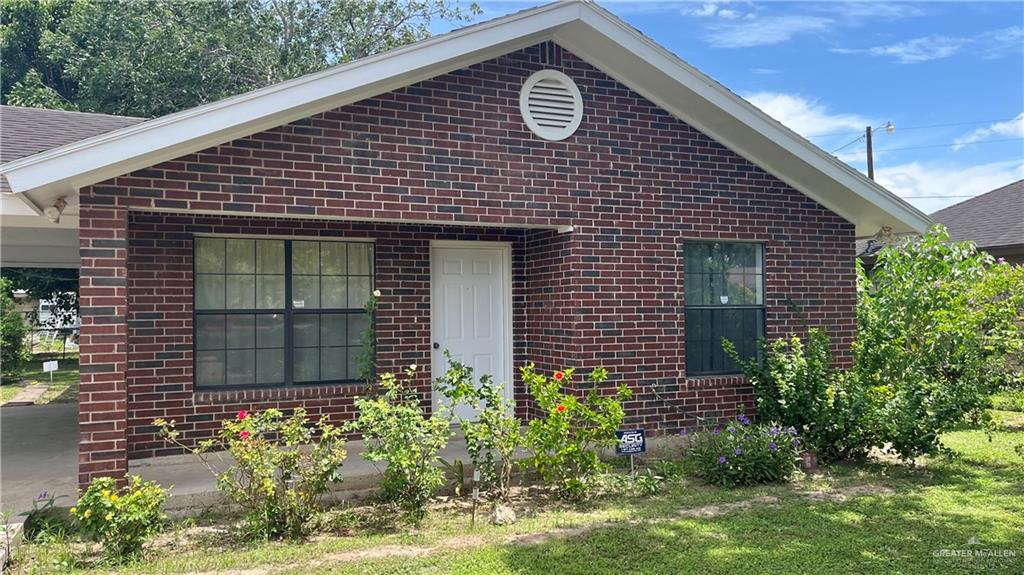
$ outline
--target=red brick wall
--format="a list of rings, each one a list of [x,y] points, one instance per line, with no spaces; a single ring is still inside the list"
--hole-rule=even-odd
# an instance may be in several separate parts
[[[853,226],[836,215],[566,52],[558,51],[554,62],[542,64],[536,47],[112,180],[83,191],[82,204],[116,211],[166,209],[307,217],[345,217],[518,225],[574,225],[570,235],[547,231],[513,232],[523,259],[523,283],[517,293],[517,348],[547,370],[560,365],[607,366],[615,379],[632,385],[637,396],[627,407],[631,421],[670,431],[696,420],[680,416],[679,408],[714,418],[733,414],[739,404],[752,405],[749,389],[737,378],[685,378],[682,243],[686,238],[750,240],[764,243],[769,336],[802,330],[802,322],[827,327],[844,362],[854,330]],[[563,142],[542,141],[527,130],[518,112],[518,89],[533,70],[557,67],[577,81],[586,102],[580,131]],[[145,271],[188,258],[184,246],[177,255],[146,254],[135,245],[139,225],[155,234],[178,233],[183,243],[197,229],[178,220],[165,231],[153,216],[135,215],[132,221],[130,317],[138,321],[149,297],[162,298],[163,289],[179,290],[182,330],[188,315],[187,277]],[[135,386],[182,385],[166,407],[198,414],[187,390],[188,340],[180,340],[173,351],[153,349],[144,353],[183,353],[182,358],[139,360],[165,363],[131,371],[132,451],[144,455],[156,448],[141,428],[148,417],[165,409],[140,410],[134,406],[148,399]],[[427,366],[429,332],[396,330],[392,345]],[[257,223],[251,225],[344,233],[352,225],[311,220]],[[116,220],[85,218],[82,233],[120,233]],[[422,283],[408,295],[408,312],[428,306]],[[409,241],[423,241],[434,233],[407,227]],[[338,390],[331,406],[349,406],[348,390]],[[241,403],[203,407],[202,412],[229,411]],[[424,264],[417,256],[403,254],[395,261]],[[142,348],[133,330],[129,337],[133,354]],[[378,253],[378,266],[392,266]]]

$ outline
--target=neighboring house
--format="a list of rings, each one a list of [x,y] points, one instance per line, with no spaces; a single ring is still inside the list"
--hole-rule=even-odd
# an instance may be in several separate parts
[[[1020,180],[935,212],[930,215],[933,221],[946,227],[952,241],[971,241],[980,249],[995,257],[1016,265],[1024,265],[1024,180]],[[878,253],[887,242],[880,237],[858,241],[857,246],[858,257],[867,269],[873,267]]]
[[[443,349],[504,382],[522,417],[531,411],[516,368],[530,361],[546,372],[568,366],[610,369],[610,387],[625,382],[636,394],[626,405],[628,423],[659,433],[710,423],[754,407],[751,389],[721,352],[720,337],[729,337],[748,355],[758,339],[823,325],[832,337],[840,362],[848,362],[855,326],[854,240],[888,226],[897,232],[925,231],[929,218],[786,128],[596,5],[571,1],[527,10],[287,82],[139,124],[0,167],[19,196],[38,211],[74,199],[81,237],[81,483],[96,475],[125,473],[129,459],[170,453],[151,423],[156,416],[173,417],[187,442],[204,438],[240,410],[299,407],[342,421],[353,417],[353,398],[365,389],[358,372],[367,298],[380,289],[376,336],[379,372],[420,365],[415,383],[425,402],[433,402],[431,379],[444,372]]]

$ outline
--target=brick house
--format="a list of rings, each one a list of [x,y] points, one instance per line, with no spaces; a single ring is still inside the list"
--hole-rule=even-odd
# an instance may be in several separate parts
[[[715,421],[752,405],[750,390],[717,343],[726,336],[749,355],[757,339],[822,326],[831,334],[840,361],[848,361],[855,320],[854,240],[887,226],[899,232],[925,230],[928,218],[800,137],[592,3],[565,2],[532,9],[267,88],[145,122],[9,163],[1,168],[15,193],[38,213],[67,201],[63,217],[77,218],[80,240],[82,322],[81,333],[80,479],[126,472],[128,460],[170,453],[154,434],[153,418],[174,418],[189,441],[203,439],[238,410],[301,406],[339,421],[352,418],[368,321],[363,308],[373,290],[380,290],[375,333],[378,372],[420,365],[417,383],[425,402],[434,402],[430,381],[443,367],[445,349],[505,382],[521,416],[530,415],[526,394],[515,374],[518,366],[534,361],[540,369],[608,367],[614,384],[625,382],[635,393],[626,407],[628,420],[657,433]]]

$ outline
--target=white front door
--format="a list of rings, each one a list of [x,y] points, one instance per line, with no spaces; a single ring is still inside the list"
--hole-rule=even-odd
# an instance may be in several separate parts
[[[431,253],[432,356],[432,378],[443,376],[448,367],[443,351],[448,350],[453,357],[473,368],[476,379],[485,374],[491,374],[495,383],[505,385],[506,397],[511,398],[511,247],[506,244],[482,242],[439,242],[432,243]],[[475,412],[465,406],[457,406],[455,415],[472,420]],[[434,404],[439,406],[443,398],[435,390]]]

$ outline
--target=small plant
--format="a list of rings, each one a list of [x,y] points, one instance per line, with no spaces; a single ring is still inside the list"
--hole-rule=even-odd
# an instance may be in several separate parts
[[[788,479],[795,470],[798,454],[802,449],[802,441],[798,436],[794,427],[784,429],[777,425],[752,425],[748,417],[740,416],[737,420],[729,423],[724,429],[718,428],[712,431],[693,434],[688,447],[688,463],[693,473],[709,483],[725,487],[743,486],[783,481]]]
[[[637,495],[644,496],[654,496],[661,492],[664,483],[667,478],[657,473],[652,469],[648,468],[641,472],[636,473],[632,480],[633,484],[633,489]]]
[[[71,508],[71,514],[76,517],[84,533],[102,543],[107,560],[118,562],[138,557],[146,540],[162,529],[165,521],[161,508],[168,495],[167,491],[153,481],[143,481],[141,477],[128,475],[126,487],[118,488],[116,481],[109,477],[99,477],[94,479],[84,493],[80,496],[76,506]]]
[[[341,481],[340,469],[347,455],[341,429],[321,418],[315,425],[311,425],[304,409],[298,408],[288,419],[276,408],[257,413],[239,412],[235,418],[223,422],[216,438],[201,442],[198,447],[191,447],[181,442],[174,421],[155,420],[154,425],[160,426],[160,433],[166,440],[196,455],[216,477],[218,488],[245,510],[247,527],[252,534],[261,538],[300,537],[308,532],[308,521],[318,511],[323,494],[333,485]],[[234,464],[225,472],[216,471],[210,455],[226,451],[234,458]]]
[[[69,521],[67,516],[55,507],[56,500],[65,496],[56,497],[44,490],[33,501],[31,510],[20,515],[25,517],[23,528],[25,537],[31,541],[46,535],[63,536],[67,530]]]
[[[556,371],[550,378],[537,372],[532,363],[521,369],[522,378],[534,399],[537,408],[544,416],[530,420],[524,443],[532,455],[527,463],[536,469],[545,483],[555,488],[560,497],[572,500],[584,499],[591,493],[594,477],[608,467],[599,459],[598,450],[614,446],[617,442],[616,433],[625,415],[620,401],[631,397],[631,392],[623,386],[619,387],[615,396],[601,397],[597,391],[608,378],[607,370],[598,367],[590,375],[591,388],[582,398],[562,392],[563,386],[571,385],[574,369]]]
[[[360,335],[362,348],[356,359],[358,368],[358,377],[366,383],[368,387],[373,383],[376,377],[377,362],[376,357],[376,322],[378,302],[381,295],[380,290],[374,290],[364,307],[367,315],[367,326]]]
[[[13,287],[9,280],[0,278],[0,361],[5,375],[17,374],[20,370],[31,358],[31,351],[24,340],[29,334],[30,327],[16,308],[14,299],[12,295]]]
[[[459,423],[465,437],[469,456],[480,476],[480,486],[495,500],[507,500],[510,493],[515,451],[522,442],[521,422],[513,415],[514,409],[513,403],[503,395],[503,387],[493,383],[490,375],[481,376],[479,385],[475,384],[472,368],[452,358],[446,349],[445,355],[450,366],[444,377],[437,379],[436,386],[450,401],[450,408],[453,412],[457,404],[465,404],[472,407],[477,416],[475,421],[459,417]]]
[[[381,376],[378,396],[358,398],[355,403],[360,414],[347,428],[362,432],[365,445],[364,458],[371,461],[382,461],[387,463],[383,476],[382,488],[385,499],[395,504],[414,522],[420,522],[426,514],[426,506],[435,491],[443,482],[443,471],[439,466],[438,452],[446,445],[451,433],[449,420],[440,413],[427,416],[416,393],[407,385],[414,379],[416,365],[406,370],[404,382],[389,373]]]

